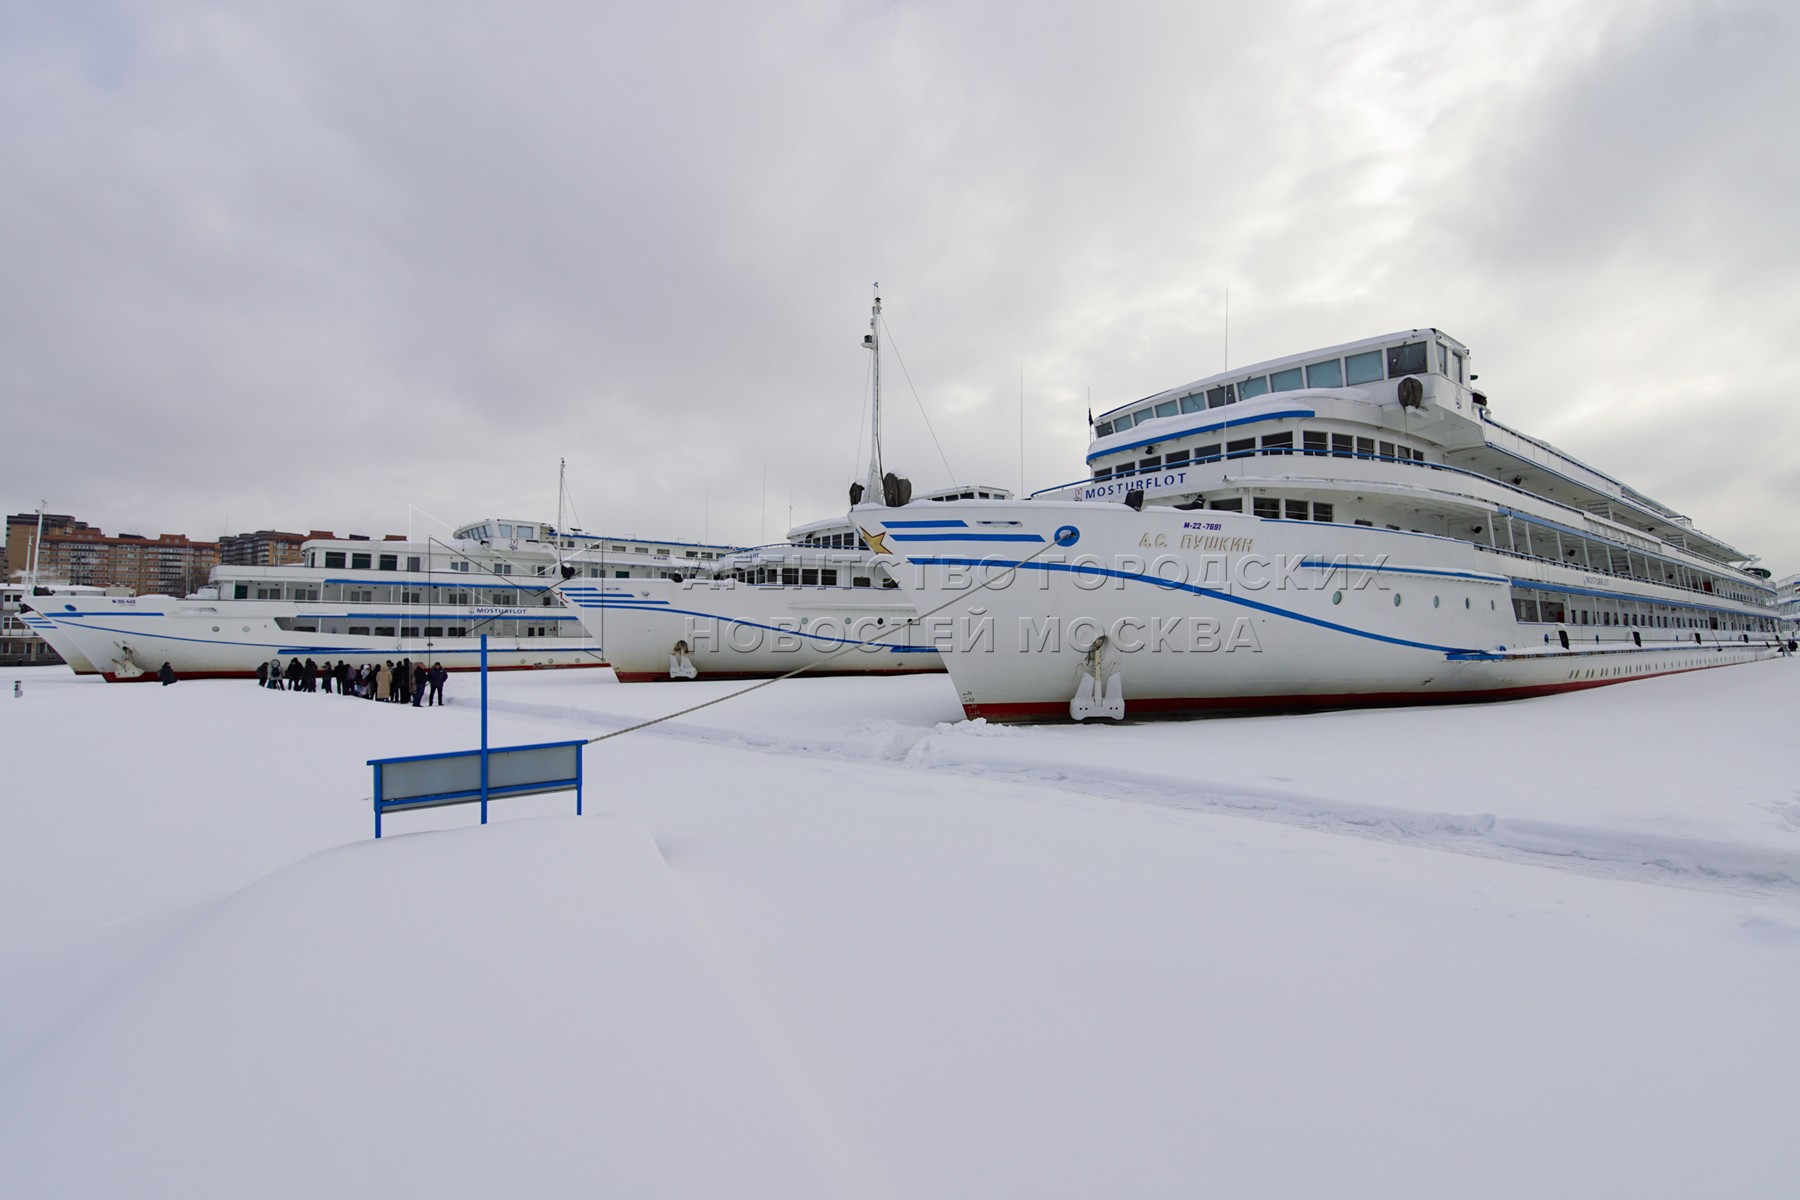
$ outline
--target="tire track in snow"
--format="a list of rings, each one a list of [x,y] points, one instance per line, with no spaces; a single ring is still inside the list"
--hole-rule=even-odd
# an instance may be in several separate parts
[[[643,731],[655,737],[745,751],[1011,783],[1060,794],[1195,813],[1257,820],[1315,831],[1542,867],[1572,870],[1596,877],[1753,896],[1800,895],[1800,853],[1729,841],[1639,833],[1490,813],[1457,814],[1369,804],[1298,792],[1209,785],[1192,777],[1044,759],[1047,740],[1029,728],[963,721],[925,728],[874,718],[841,728],[803,734],[762,734],[675,721]],[[575,706],[493,700],[492,709],[592,729],[623,728],[644,718]]]

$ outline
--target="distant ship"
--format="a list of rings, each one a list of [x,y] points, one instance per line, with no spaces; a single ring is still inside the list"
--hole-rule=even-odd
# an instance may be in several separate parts
[[[557,586],[578,579],[636,580],[679,575],[716,560],[732,546],[592,535],[539,522],[489,518],[463,525],[448,539],[401,541],[322,538],[306,542],[295,566],[217,566],[205,588],[187,598],[87,594],[25,597],[20,618],[80,673],[97,672],[110,682],[152,678],[165,660],[183,678],[253,676],[259,664],[294,658],[358,664],[404,658],[441,663],[450,671],[478,668],[481,636],[487,636],[489,664],[493,670],[606,666],[604,650],[562,601]]]
[[[1117,718],[1191,712],[1407,704],[1531,696],[1767,658],[1783,647],[1774,586],[1756,560],[1619,480],[1496,420],[1475,381],[1467,346],[1429,327],[1337,345],[1211,376],[1108,411],[1095,423],[1087,455],[1091,476],[1020,500],[855,507],[850,515],[864,538],[892,555],[886,568],[927,623],[969,717],[1002,720]]]

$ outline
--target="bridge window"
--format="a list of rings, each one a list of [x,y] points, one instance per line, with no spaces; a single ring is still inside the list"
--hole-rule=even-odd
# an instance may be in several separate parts
[[[1181,412],[1185,414],[1204,410],[1206,403],[1204,393],[1195,393],[1181,398],[1179,402]]]
[[[1348,356],[1344,359],[1346,384],[1354,386],[1383,379],[1381,356],[1380,350],[1372,350],[1362,353]]]
[[[1109,436],[1113,431],[1113,425],[1111,421],[1103,421],[1096,424],[1094,428],[1094,436],[1097,438]]]
[[[1298,390],[1302,387],[1302,368],[1294,367],[1285,370],[1273,373],[1268,377],[1270,390],[1276,392]]]
[[[1289,499],[1285,503],[1285,517],[1290,520],[1307,520],[1309,513],[1309,501]]]
[[[1313,521],[1333,522],[1333,505],[1329,503],[1314,502],[1313,507]]]
[[[324,564],[326,568],[336,568],[341,569],[346,566],[346,557],[343,551],[327,551],[324,555]]]
[[[1380,441],[1378,450],[1379,456],[1383,458],[1393,458],[1395,455],[1395,443],[1387,441]]]
[[[1303,453],[1310,455],[1325,455],[1328,451],[1328,436],[1324,431],[1306,430],[1302,434]]]
[[[1326,362],[1311,364],[1306,367],[1307,383],[1309,387],[1318,388],[1343,386],[1342,360],[1334,359]]]
[[[1356,451],[1359,456],[1372,456],[1375,452],[1375,443],[1373,439],[1365,437],[1356,437]]]
[[[365,552],[357,552],[351,554],[351,569],[364,570],[370,569],[372,564],[372,555]]]
[[[1238,397],[1239,401],[1245,401],[1268,391],[1268,379],[1260,376],[1240,382],[1237,386]]]
[[[1352,435],[1333,433],[1331,437],[1331,451],[1334,456],[1349,456],[1353,454],[1354,448],[1354,440]]]
[[[1264,454],[1291,454],[1293,450],[1293,436],[1292,431],[1263,436],[1261,443]]]
[[[1279,499],[1266,497],[1254,497],[1252,507],[1253,515],[1259,518],[1279,519],[1281,515],[1281,503]]]
[[[1164,417],[1177,415],[1179,408],[1178,400],[1169,400],[1156,405],[1154,410],[1156,417]]]
[[[1242,512],[1242,497],[1234,497],[1227,499],[1214,500],[1207,505],[1209,509],[1221,511]]]
[[[1402,376],[1425,373],[1428,369],[1427,346],[1423,341],[1387,348],[1387,374],[1389,378],[1397,378]]]
[[[1237,402],[1234,385],[1228,384],[1209,389],[1207,393],[1208,408],[1216,408]]]

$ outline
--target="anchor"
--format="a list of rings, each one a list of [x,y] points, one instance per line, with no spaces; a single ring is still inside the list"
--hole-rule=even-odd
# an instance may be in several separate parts
[[[669,662],[669,678],[674,679],[693,679],[697,677],[697,671],[689,657],[689,648],[686,640],[679,640],[674,645]]]
[[[1079,683],[1070,704],[1070,716],[1077,722],[1092,718],[1122,720],[1125,710],[1121,674],[1115,667],[1109,671],[1103,653],[1107,639],[1102,633],[1082,660]]]
[[[116,679],[135,679],[145,674],[145,669],[135,661],[135,653],[129,644],[115,643],[119,652],[113,660],[114,674]]]

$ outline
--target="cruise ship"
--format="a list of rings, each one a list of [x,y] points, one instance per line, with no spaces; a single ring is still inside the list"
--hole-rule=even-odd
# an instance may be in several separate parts
[[[319,538],[304,543],[298,565],[215,567],[207,586],[190,596],[64,595],[26,598],[21,618],[80,673],[95,672],[114,682],[152,678],[165,661],[183,678],[248,677],[271,658],[358,664],[402,658],[439,662],[449,671],[479,668],[482,636],[487,636],[490,669],[604,667],[604,650],[563,602],[557,588],[577,579],[623,581],[676,576],[713,564],[731,546],[586,534],[541,522],[488,518],[459,526],[448,539]]]
[[[1468,701],[1531,696],[1759,660],[1783,650],[1770,575],[1753,558],[1622,481],[1499,421],[1475,381],[1469,347],[1437,329],[1420,328],[1311,351],[1208,377],[1111,410],[1094,423],[1086,478],[1015,501],[854,507],[850,517],[921,615],[921,635],[942,654],[968,717],[997,720],[1116,719],[1166,714]]]
[[[884,562],[872,556],[847,516],[816,521],[791,530],[787,542],[732,552],[674,578],[571,580],[561,592],[592,638],[606,647],[608,660],[621,683],[679,679],[749,679],[782,675],[804,666],[811,675],[904,674],[944,670],[939,654],[908,623],[915,614],[910,602],[897,591]],[[928,501],[1013,498],[1004,488],[970,486],[947,488],[921,498]]]

